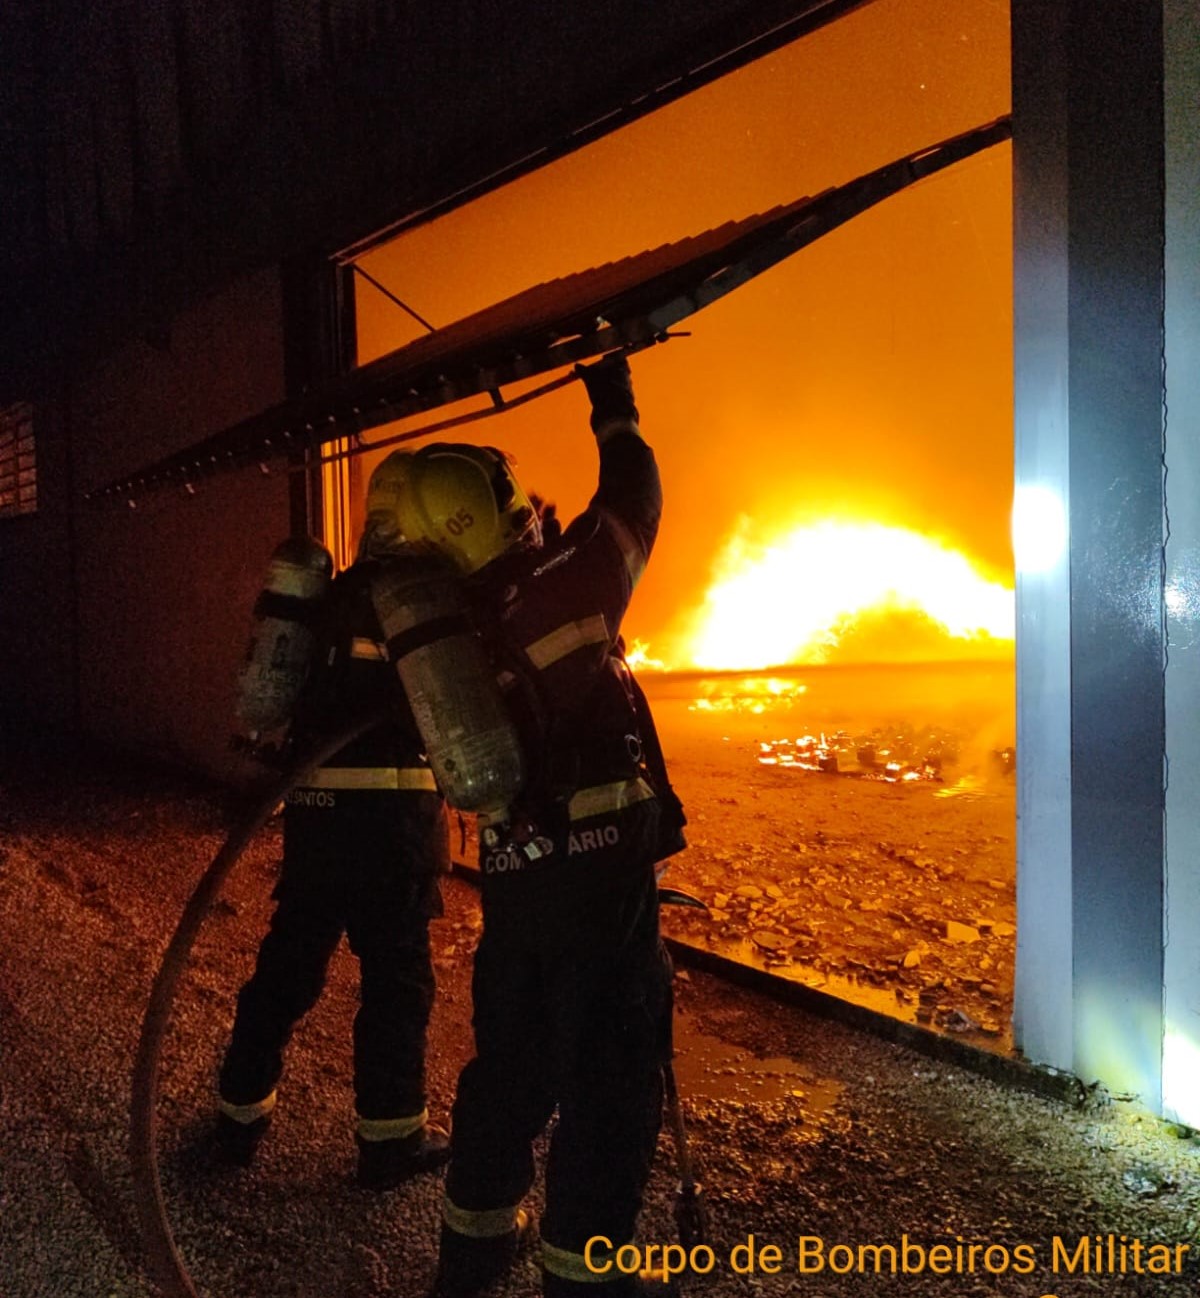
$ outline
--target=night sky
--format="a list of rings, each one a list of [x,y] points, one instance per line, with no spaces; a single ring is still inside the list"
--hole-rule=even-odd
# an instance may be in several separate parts
[[[666,653],[710,584],[715,556],[739,526],[754,540],[767,541],[795,525],[829,518],[899,525],[926,533],[969,555],[987,576],[1011,583],[1008,519],[1012,484],[1011,148],[1005,144],[890,199],[687,322],[692,335],[633,358],[644,432],[660,455],[667,505],[660,541],[625,627]],[[369,255],[363,266],[435,325],[443,325],[536,283],[680,238],[852,179],[883,163],[1009,111],[1008,6],[998,0],[880,0],[848,17]],[[466,437],[515,452],[525,485],[554,498],[567,518],[583,506],[596,478],[585,394],[576,386],[468,430]],[[360,279],[360,361],[408,342],[420,329]]]

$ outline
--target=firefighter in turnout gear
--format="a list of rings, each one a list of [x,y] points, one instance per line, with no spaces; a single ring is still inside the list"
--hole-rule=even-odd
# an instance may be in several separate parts
[[[639,431],[628,364],[622,356],[580,370],[589,393],[600,462],[598,487],[586,511],[565,529],[538,530],[535,512],[500,452],[468,446],[428,446],[395,462],[406,485],[397,526],[411,544],[432,546],[465,572],[476,621],[522,732],[527,764],[526,783],[512,804],[479,817],[483,928],[473,978],[476,1055],[460,1075],[454,1109],[436,1292],[448,1298],[467,1298],[497,1280],[512,1263],[529,1223],[521,1205],[534,1177],[531,1144],[558,1110],[546,1172],[546,1211],[540,1229],[546,1298],[625,1298],[638,1280],[588,1269],[586,1241],[601,1234],[616,1248],[632,1240],[662,1118],[662,1067],[670,1052],[671,972],[659,933],[655,862],[681,846],[682,815],[662,770],[647,766],[644,702],[623,659],[618,629],[658,531],[662,496],[654,457]]]
[[[428,932],[430,919],[442,913],[438,876],[449,865],[446,813],[402,691],[386,656],[370,593],[371,581],[387,558],[376,558],[368,532],[356,563],[334,580],[320,611],[311,668],[293,710],[288,744],[299,752],[311,741],[334,735],[357,715],[378,715],[380,720],[289,793],[283,812],[283,860],[269,929],[260,946],[255,971],[240,991],[232,1036],[219,1076],[218,1146],[228,1161],[246,1166],[271,1119],[285,1049],[298,1022],[321,995],[329,962],[344,932],[360,966],[360,1005],[353,1024],[355,1106],[357,1111],[358,1182],[366,1188],[385,1189],[447,1161],[447,1134],[427,1121],[424,1068],[426,1031],[435,991]]]

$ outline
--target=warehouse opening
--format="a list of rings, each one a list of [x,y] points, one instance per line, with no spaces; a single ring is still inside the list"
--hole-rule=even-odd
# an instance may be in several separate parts
[[[1012,498],[1011,151],[1001,144],[902,191],[695,315],[679,336],[632,359],[643,429],[660,459],[666,496],[663,532],[624,626],[631,656],[655,705],[672,774],[688,809],[690,849],[672,862],[668,881],[704,899],[710,913],[668,912],[667,933],[897,1015],[1005,1046],[1011,1012],[1015,933],[1014,612],[1009,520]],[[674,242],[848,181],[884,163],[1009,111],[1008,6],[881,0],[590,144],[355,259],[357,358],[360,365],[531,286]],[[586,504],[596,472],[583,389],[574,383],[486,422],[441,435],[498,445],[515,456],[521,478],[570,518]],[[366,481],[381,451],[329,461],[324,472],[328,540],[348,559]],[[427,416],[377,430],[372,441],[430,422]]]

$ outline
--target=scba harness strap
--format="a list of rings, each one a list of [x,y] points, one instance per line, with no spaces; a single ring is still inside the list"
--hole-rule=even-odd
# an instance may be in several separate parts
[[[569,843],[579,835],[586,843],[588,836],[601,836],[607,845],[616,843],[618,831],[613,825],[594,830],[577,831],[574,826],[581,822],[616,813],[655,797],[655,792],[645,779],[639,776],[577,790],[566,804],[566,839]],[[515,851],[531,862],[540,860],[552,853],[555,841],[539,831],[532,821],[506,818],[481,823],[481,838],[485,846],[494,851]],[[568,855],[573,855],[576,849],[568,847]]]
[[[625,661],[619,643],[609,656],[628,701],[633,730],[610,740],[607,758],[615,767],[625,767],[631,774],[620,779],[574,789],[568,796],[555,798],[551,805],[564,808],[568,831],[575,822],[621,811],[641,801],[657,798],[660,809],[658,828],[654,849],[654,861],[661,861],[687,847],[683,831],[686,821],[683,805],[672,787],[648,699]],[[481,841],[492,851],[503,850],[518,853],[530,862],[540,861],[553,851],[553,838],[545,836],[552,826],[536,824],[533,819],[511,808],[507,814],[481,823]],[[579,766],[578,753],[571,762],[560,753],[543,757],[543,768]],[[605,754],[597,752],[594,756],[605,761]]]
[[[648,781],[660,803],[660,816],[656,860],[663,860],[683,850],[687,845],[684,830],[687,820],[682,802],[671,785],[662,748],[648,700],[642,688],[622,656],[623,677],[632,699],[643,755],[642,764]]]

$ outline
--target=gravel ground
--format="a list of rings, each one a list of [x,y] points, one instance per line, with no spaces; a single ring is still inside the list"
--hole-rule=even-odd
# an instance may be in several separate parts
[[[1074,1108],[1012,1089],[692,972],[679,974],[679,1072],[712,1217],[713,1272],[685,1281],[693,1293],[851,1295],[1183,1295],[1200,1288],[1200,1140],[1117,1101]],[[151,982],[188,895],[228,829],[231,799],[218,791],[126,763],[65,756],[6,739],[0,767],[0,1107],[4,1143],[0,1188],[0,1295],[4,1298],[137,1298],[154,1292],[144,1275],[126,1147],[133,1053]],[[215,1072],[238,986],[248,972],[265,919],[278,852],[278,830],[268,827],[247,852],[203,928],[178,995],[162,1063],[158,1148],[168,1213],[183,1257],[203,1298],[375,1298],[425,1294],[432,1275],[441,1185],[436,1177],[381,1196],[354,1187],[349,1038],[355,995],[355,962],[339,951],[326,997],[296,1036],[275,1125],[254,1169],[230,1172],[212,1164],[207,1147]],[[431,1036],[431,1108],[446,1114],[458,1069],[469,1053],[469,966],[479,920],[473,890],[457,879],[446,882],[447,916],[434,926],[440,993]],[[664,1133],[640,1233],[643,1246],[673,1242],[671,1145]],[[1080,1239],[1114,1238],[1113,1266],[1085,1273],[1076,1255]],[[537,1268],[525,1260],[505,1287],[516,1298],[537,1293]],[[1140,1264],[1181,1257],[1180,1272],[1136,1274],[1134,1241],[1141,1241]],[[752,1270],[735,1271],[750,1235],[760,1256]]]

